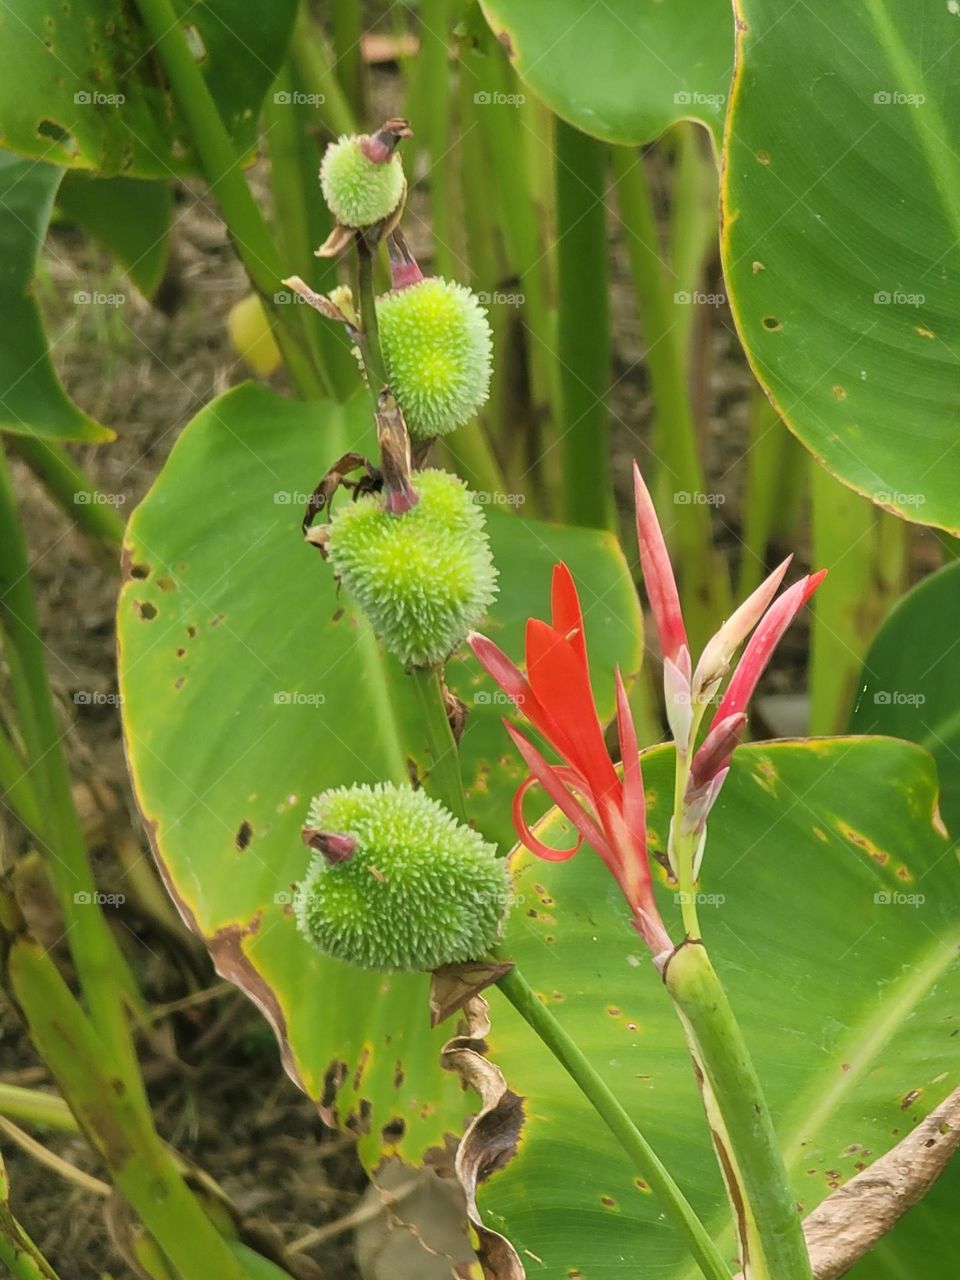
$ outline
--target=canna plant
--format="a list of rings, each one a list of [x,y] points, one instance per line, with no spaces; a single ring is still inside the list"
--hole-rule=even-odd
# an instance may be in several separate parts
[[[808,275],[843,295],[833,301],[837,331],[865,336],[861,298],[824,253],[811,268],[797,199],[777,215],[797,128],[770,104],[798,47],[810,44],[824,84],[835,71],[815,25],[852,24],[860,67],[844,66],[862,138],[871,135],[866,74],[905,82],[920,66],[907,19],[835,17],[823,5],[781,21],[765,4],[634,6],[423,4],[404,115],[372,128],[358,5],[338,5],[330,42],[310,4],[235,5],[222,0],[195,16],[168,0],[141,0],[108,18],[77,0],[51,25],[28,5],[0,56],[33,72],[40,106],[1,87],[0,232],[17,270],[0,280],[16,323],[0,345],[5,425],[18,451],[102,554],[123,540],[120,675],[129,771],[166,889],[223,976],[246,991],[270,1021],[293,1079],[327,1120],[351,1132],[374,1179],[390,1158],[449,1168],[463,1188],[475,1252],[449,1259],[457,1275],[601,1275],[613,1265],[682,1280],[888,1280],[903,1249],[914,1257],[910,1220],[895,1224],[945,1166],[958,1135],[947,977],[957,951],[954,863],[927,752],[909,742],[864,735],[886,727],[860,705],[853,737],[749,742],[753,696],[787,629],[813,598],[812,725],[833,731],[844,724],[870,629],[898,592],[909,557],[905,527],[929,491],[934,521],[952,530],[949,485],[927,454],[909,461],[914,498],[895,491],[905,452],[874,384],[908,417],[915,407],[873,364],[834,371],[834,330],[812,314]],[[134,1032],[146,1014],[138,980],[95,902],[39,640],[30,566],[7,473],[0,475],[2,625],[13,708],[0,739],[5,800],[48,859],[67,929],[77,993],[32,936],[13,892],[0,899],[5,987],[76,1121],[140,1222],[123,1248],[151,1276],[298,1274],[283,1251],[268,1262],[154,1129]],[[172,172],[204,176],[255,291],[230,316],[239,351],[277,387],[246,382],[204,407],[124,529],[59,442],[106,440],[110,433],[63,394],[30,292],[37,242],[56,197],[61,215],[93,228],[143,288],[158,288]],[[749,426],[736,608],[727,557],[716,548],[703,453],[722,151],[721,244],[732,309],[758,380]],[[607,395],[612,388],[608,216],[615,209],[639,306],[655,403],[651,456],[634,465],[637,565],[631,536],[617,540]],[[952,182],[927,141],[918,153],[890,113],[874,143],[885,173],[908,158],[916,190],[947,192]],[[830,133],[793,161],[845,211],[857,185]],[[784,588],[789,560],[763,577],[772,548],[798,541],[797,498],[809,473],[813,558],[824,570]],[[902,354],[946,445],[942,364],[916,345]],[[56,1275],[10,1211],[1,1254],[15,1275]],[[243,175],[262,103],[272,222]],[[871,224],[858,273],[898,269],[887,223]],[[425,275],[413,251],[421,217],[409,198],[424,167],[434,245]],[[902,611],[872,649],[862,679],[903,662]],[[67,79],[130,106],[68,119]],[[948,61],[929,69],[934,136],[945,136]],[[780,418],[853,490],[800,459]],[[922,220],[939,255],[950,255],[947,210]],[[932,731],[907,714],[885,726],[930,747]],[[934,343],[945,318],[918,316],[910,342]],[[891,309],[870,358],[904,336]],[[656,640],[644,660],[640,576]],[[668,171],[669,226],[652,176]],[[734,34],[739,60],[722,133]],[[830,348],[806,387],[810,349]],[[877,413],[870,432],[842,406]]]

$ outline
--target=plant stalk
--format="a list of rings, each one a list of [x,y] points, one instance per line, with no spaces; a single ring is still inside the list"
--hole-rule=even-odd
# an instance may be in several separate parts
[[[560,1064],[600,1116],[683,1236],[703,1275],[710,1280],[730,1280],[730,1272],[702,1223],[668,1171],[605,1082],[576,1043],[538,998],[515,965],[496,985]],[[510,958],[497,952],[498,958]]]
[[[559,304],[557,342],[563,414],[561,424],[564,471],[564,512],[570,523],[605,528],[611,524],[607,396],[610,380],[610,360],[608,256],[606,209],[606,147],[557,118],[556,127],[557,248],[559,280]]]
[[[409,674],[419,697],[431,760],[429,771],[428,788],[462,823],[467,821],[466,798],[460,769],[459,752],[448,717],[442,691],[442,670],[438,667],[424,668],[412,667]]]
[[[148,1111],[130,1093],[109,1048],[83,1014],[49,956],[28,936],[8,936],[4,975],[7,991],[25,1017],[32,1041],[52,1073],[85,1134],[102,1157],[116,1185],[163,1248],[181,1280],[244,1280],[244,1270],[180,1176],[171,1156],[153,1128]]]
[[[689,1041],[721,1169],[728,1189],[741,1248],[745,1280],[812,1280],[812,1272],[799,1214],[761,1086],[733,1011],[701,940],[686,939],[667,961],[663,977]]]
[[[308,334],[297,306],[278,306],[273,298],[287,272],[283,267],[269,228],[242,172],[241,161],[209,90],[205,78],[189,48],[180,19],[171,0],[136,0],[137,6],[171,86],[174,99],[187,122],[210,187],[219,204],[234,246],[269,314],[277,321],[275,335],[292,378],[305,398],[323,398],[330,390],[309,343]]]
[[[655,396],[655,454],[668,482],[662,485],[673,499],[674,518],[666,534],[675,544],[684,592],[685,615],[695,652],[730,612],[730,587],[727,567],[713,547],[709,506],[702,502],[706,486],[686,377],[685,329],[675,317],[676,307],[661,255],[652,199],[642,161],[632,149],[613,148],[613,164],[622,219],[627,230],[627,248],[644,331],[646,361],[649,368]]]
[[[34,436],[20,435],[10,437],[11,447],[43,484],[62,511],[99,545],[104,545],[111,550],[120,546],[124,535],[124,523],[119,517],[113,504],[93,486],[89,478],[62,447]]]
[[[90,1012],[131,1092],[146,1102],[124,1009],[124,994],[136,1000],[137,987],[127,963],[95,900],[96,887],[88,860],[86,845],[73,800],[72,789],[48,677],[27,552],[4,455],[0,445],[0,619],[8,652],[14,655],[19,674],[20,693],[32,724],[27,763],[36,796],[46,810],[41,830],[32,833],[50,855],[47,859],[58,895],[71,953]]]

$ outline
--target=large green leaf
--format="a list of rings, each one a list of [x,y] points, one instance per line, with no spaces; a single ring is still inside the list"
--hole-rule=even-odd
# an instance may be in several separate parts
[[[51,362],[41,316],[33,294],[34,272],[62,171],[56,167],[23,160],[0,151],[0,313],[3,325],[0,334],[0,428],[23,434],[87,441],[112,439],[114,434],[81,411],[65,394]]]
[[[14,151],[70,167],[95,170],[106,176],[162,177],[199,171],[200,166],[187,125],[177,110],[153,46],[135,8],[128,0],[75,0],[55,4],[45,0],[18,0],[17,5],[4,5],[0,19],[0,143]],[[242,155],[255,144],[259,106],[287,52],[297,0],[214,0],[204,4],[173,0],[222,118]]]
[[[149,299],[153,296],[162,279],[167,260],[170,221],[173,204],[172,187],[167,183],[124,178],[94,178],[81,171],[65,173],[57,195],[57,207],[66,216],[94,236],[116,257],[140,292]]]
[[[561,117],[587,133],[617,144],[642,144],[651,141],[679,119],[697,119],[719,137],[733,61],[733,20],[727,0],[609,0],[591,5],[578,0],[555,0],[550,4],[532,4],[527,0],[480,0],[488,22],[505,47],[522,79]],[[490,109],[509,109],[491,97]]]
[[[707,941],[755,1058],[783,1145],[799,1202],[805,1211],[891,1146],[955,1087],[957,1073],[955,992],[946,979],[960,940],[960,894],[954,858],[937,819],[934,763],[923,750],[896,740],[839,738],[742,747],[710,824],[700,915]],[[680,1027],[609,874],[587,849],[566,863],[544,863],[521,850],[513,859],[519,906],[510,919],[506,946],[534,987],[577,1040],[642,1127],[718,1239],[728,1214]],[[520,1151],[482,1190],[481,1205],[490,1224],[508,1235],[543,1280],[628,1274],[694,1280],[681,1245],[605,1130],[498,993],[493,993],[490,1053],[512,1088],[528,1098]],[[664,846],[672,788],[673,750],[658,747],[644,755],[650,821],[660,848]],[[555,816],[544,822],[540,836],[558,847],[571,843],[569,825]],[[678,906],[662,891],[664,918],[678,928]],[[910,1280],[932,1280],[941,1272],[925,1271]]]
[[[821,0],[786,6],[778,0],[739,0],[738,63],[726,135],[723,260],[734,315],[753,367],[791,429],[837,478],[903,517],[956,530],[960,527],[960,330],[954,287],[960,265],[960,45],[955,7],[940,0],[867,0],[858,6]]]
[[[260,1002],[289,1045],[289,1066],[312,1097],[335,1101],[343,1121],[370,1132],[363,1147],[369,1161],[378,1158],[382,1127],[399,1118],[406,1128],[400,1147],[414,1162],[447,1132],[458,1132],[472,1103],[437,1062],[447,1030],[427,1030],[427,977],[370,975],[321,957],[300,939],[288,909],[290,884],[301,878],[309,857],[298,837],[311,794],[334,785],[407,777],[406,754],[419,735],[417,706],[398,663],[383,655],[315,550],[303,541],[298,525],[304,498],[336,456],[368,443],[366,397],[349,408],[292,402],[250,383],[230,392],[203,410],[184,432],[157,482],[127,526],[128,575],[119,606],[120,669],[126,739],[133,778],[167,883],[186,916],[207,940],[220,968]],[[502,587],[488,627],[512,649],[520,645],[526,615],[548,609],[549,568],[559,554],[566,558],[584,591],[603,710],[612,714],[613,664],[635,672],[640,660],[638,603],[622,556],[610,535],[558,528],[491,511],[489,524]],[[450,681],[471,708],[462,746],[472,814],[483,831],[506,846],[512,843],[509,803],[520,770],[503,742],[503,699],[469,662],[453,661]]]
[[[876,636],[864,660],[857,700],[850,722],[851,732],[888,734],[918,742],[933,754],[939,769],[944,819],[951,830],[960,833],[960,646],[956,643],[960,630],[960,563],[952,564],[922,581],[900,601]]]

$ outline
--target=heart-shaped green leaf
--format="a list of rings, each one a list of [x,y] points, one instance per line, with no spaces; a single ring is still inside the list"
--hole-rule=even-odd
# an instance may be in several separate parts
[[[152,298],[162,278],[167,259],[169,226],[173,204],[173,190],[168,183],[124,178],[97,179],[79,170],[65,173],[57,195],[57,209],[98,239],[117,259],[135,285],[146,298]]]
[[[960,326],[954,287],[960,265],[960,179],[954,159],[960,147],[960,18],[944,0],[866,0],[858,6],[815,0],[785,7],[779,0],[738,0],[738,65],[727,128],[723,189],[723,260],[734,316],[754,369],[791,429],[834,475],[881,505],[910,520],[960,530]]]
[[[956,1002],[946,979],[960,943],[960,898],[955,859],[937,818],[935,767],[925,751],[893,739],[838,739],[741,747],[711,822],[699,910],[704,934],[756,1061],[804,1212],[890,1147],[956,1086]],[[568,863],[543,863],[522,850],[513,859],[519,906],[510,919],[505,948],[627,1107],[732,1259],[736,1249],[725,1229],[728,1213],[680,1026],[608,871],[586,848]],[[596,1277],[623,1271],[690,1280],[697,1274],[656,1204],[588,1106],[498,993],[493,992],[490,1053],[513,1089],[526,1097],[526,1119],[518,1154],[483,1186],[480,1202],[488,1224],[507,1235],[543,1280]],[[654,848],[663,848],[672,793],[673,751],[658,747],[643,756]],[[571,829],[554,813],[539,829],[540,837],[559,848],[571,844]],[[666,890],[660,892],[665,919],[679,930],[678,908]]]
[[[289,910],[291,885],[302,877],[310,856],[299,838],[311,795],[334,785],[392,779],[404,783],[422,731],[416,697],[396,660],[384,655],[321,559],[299,534],[301,508],[322,473],[344,450],[371,447],[367,397],[347,407],[288,401],[250,383],[214,401],[188,426],[127,530],[127,579],[119,604],[120,670],[126,739],[132,775],[164,876],[183,913],[206,939],[219,968],[258,1001],[277,1028],[290,1068],[307,1091],[364,1134],[362,1152],[373,1164],[386,1143],[418,1163],[426,1149],[459,1130],[472,1104],[437,1059],[449,1030],[428,1031],[427,976],[368,974],[320,956],[300,938]],[[491,510],[488,523],[502,587],[488,629],[512,649],[519,646],[527,614],[548,609],[549,568],[559,555],[567,559],[585,595],[602,709],[611,715],[614,663],[633,673],[640,661],[640,621],[636,595],[622,555],[610,536],[586,530],[560,529]],[[471,710],[462,743],[469,812],[486,836],[510,846],[510,799],[521,770],[503,740],[503,698],[464,657],[450,663],[449,680]]]
[[[677,120],[696,119],[708,126],[718,143],[733,63],[733,26],[729,5],[722,0],[676,0],[668,5],[655,0],[610,0],[589,6],[578,0],[554,0],[550,5],[534,5],[525,0],[480,0],[485,16],[525,83],[561,117],[588,134],[619,144],[642,144],[651,141]],[[488,101],[491,110],[510,109],[491,94]]]
[[[863,663],[856,706],[849,724],[853,733],[884,733],[918,742],[933,754],[939,769],[944,820],[952,831],[960,831],[960,646],[956,643],[960,628],[960,563],[953,563],[922,581],[897,604],[874,639]]]
[[[106,176],[169,177],[201,170],[188,127],[175,106],[154,47],[134,5],[122,0],[76,0],[55,4],[42,0],[22,0],[5,10],[0,43],[0,114],[3,145],[21,154],[70,167],[94,170]],[[192,53],[200,65],[215,103],[241,155],[255,144],[260,103],[285,57],[296,9],[296,0],[273,0],[268,4],[237,0],[216,0],[200,5],[173,0]]]
[[[63,171],[56,167],[25,160],[0,151],[0,314],[4,318],[0,339],[0,428],[21,434],[86,441],[110,440],[114,433],[81,411],[68,397],[60,384],[50,358],[41,316],[33,294],[36,260],[45,236],[53,202]]]

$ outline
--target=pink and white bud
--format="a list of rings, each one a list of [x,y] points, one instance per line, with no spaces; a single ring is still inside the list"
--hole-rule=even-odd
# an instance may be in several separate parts
[[[658,634],[663,658],[675,661],[681,648],[688,644],[675,578],[661,529],[651,497],[641,475],[638,465],[635,461],[633,466],[638,546],[646,592]]]
[[[803,606],[821,583],[827,571],[822,570],[801,579],[781,595],[769,608],[755,630],[741,658],[714,718],[714,725],[718,725],[725,719],[745,710],[760,678],[769,662],[781,638]]]
[[[694,757],[692,763],[687,791],[688,795],[701,790],[709,784],[718,772],[726,768],[735,749],[741,741],[748,718],[744,712],[738,712],[714,723]]]
[[[760,620],[776,594],[792,559],[789,555],[734,612],[707,643],[700,657],[692,682],[694,700],[707,701],[727,673],[733,656]]]

